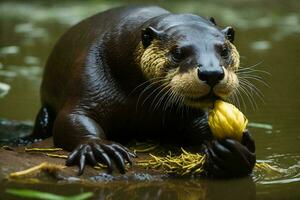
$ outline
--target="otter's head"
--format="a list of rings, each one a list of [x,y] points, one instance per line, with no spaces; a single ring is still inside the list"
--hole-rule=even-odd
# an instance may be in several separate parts
[[[217,27],[213,19],[207,20],[198,16],[185,14],[183,15],[168,15],[151,24],[142,30],[141,37],[141,42],[137,50],[137,61],[145,77],[152,82],[161,86],[157,93],[162,90],[161,94],[165,94],[163,98],[172,101],[176,101],[184,104],[189,107],[202,108],[208,107],[217,99],[226,99],[233,94],[239,84],[238,78],[235,73],[239,66],[239,55],[233,43],[234,37],[234,30],[230,26],[222,30]]]

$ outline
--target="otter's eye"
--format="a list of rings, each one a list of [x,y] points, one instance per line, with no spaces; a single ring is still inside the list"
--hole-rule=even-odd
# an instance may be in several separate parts
[[[171,55],[172,53],[172,59],[174,62],[178,62],[182,61],[185,57],[185,56],[181,49],[179,48],[174,48],[176,49],[172,50]]]

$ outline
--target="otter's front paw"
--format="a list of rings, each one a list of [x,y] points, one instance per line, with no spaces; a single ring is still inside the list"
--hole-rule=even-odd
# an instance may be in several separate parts
[[[111,173],[113,170],[112,159],[116,165],[120,172],[120,173],[125,174],[125,160],[132,164],[131,157],[136,157],[136,155],[132,153],[125,147],[117,143],[112,142],[104,140],[97,139],[93,139],[79,145],[76,149],[71,152],[68,157],[66,163],[67,166],[75,165],[79,165],[79,170],[78,175],[83,174],[84,168],[86,164],[94,166],[99,162],[104,164],[108,166],[108,173]]]
[[[256,161],[255,148],[255,144],[249,132],[247,131],[243,133],[243,138],[241,143],[231,139],[226,139],[218,141],[213,141],[211,145],[207,146],[205,152],[207,154],[208,160],[206,168],[210,176],[221,178],[238,177],[249,175],[251,173]]]

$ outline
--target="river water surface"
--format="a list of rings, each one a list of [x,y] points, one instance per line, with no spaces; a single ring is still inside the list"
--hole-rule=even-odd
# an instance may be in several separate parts
[[[270,1],[231,0],[226,3],[222,1],[159,1],[152,3],[160,5],[174,12],[190,12],[205,16],[214,16],[220,26],[230,25],[236,28],[236,39],[235,43],[241,55],[241,67],[251,67],[253,73],[249,79],[257,86],[258,90],[252,90],[248,96],[244,94],[239,97],[239,105],[250,121],[249,128],[256,140],[258,160],[266,162],[278,169],[278,173],[266,174],[257,172],[250,178],[224,181],[177,179],[162,181],[126,181],[88,186],[77,184],[52,185],[44,184],[38,185],[14,184],[4,185],[0,183],[1,187],[21,187],[38,189],[56,193],[70,195],[85,191],[94,191],[96,199],[233,199],[300,199],[300,66],[297,59],[300,59],[300,1]],[[39,89],[43,67],[52,48],[59,37],[67,28],[84,18],[100,11],[116,6],[125,4],[124,1],[81,1],[69,1],[62,3],[58,1],[51,2],[23,1],[1,1],[0,6],[0,118],[19,120],[32,122],[39,108]],[[6,195],[0,192],[0,199]],[[258,80],[259,75],[263,81]],[[254,102],[248,100],[253,98]]]

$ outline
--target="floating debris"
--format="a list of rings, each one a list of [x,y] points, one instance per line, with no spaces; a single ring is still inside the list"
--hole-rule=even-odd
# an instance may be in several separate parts
[[[51,174],[55,174],[58,170],[59,171],[66,167],[65,166],[54,164],[46,162],[44,162],[40,164],[25,170],[20,171],[11,173],[9,174],[9,178],[18,178],[33,174],[39,172],[44,171]]]
[[[67,159],[68,156],[67,155],[57,154],[46,153],[47,156],[57,158],[62,158]]]
[[[256,170],[265,171],[263,172],[272,173],[279,173],[279,174],[281,173],[280,169],[279,169],[275,167],[270,165],[270,164],[263,162],[258,162],[260,163],[256,163],[255,166]]]
[[[25,148],[25,151],[28,152],[49,152],[60,151],[64,150],[61,148]]]
[[[252,123],[248,123],[248,127],[259,128],[263,129],[272,130],[273,128],[273,126],[269,124],[263,123],[258,123],[250,122]]]
[[[135,154],[138,153],[144,153],[152,151],[156,149],[161,145],[159,144],[144,143],[140,143],[142,144],[138,145],[144,147],[142,148],[137,147],[137,146],[133,148],[135,150],[133,150]]]

